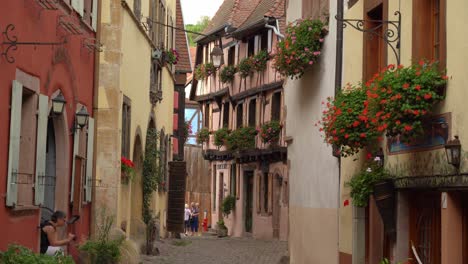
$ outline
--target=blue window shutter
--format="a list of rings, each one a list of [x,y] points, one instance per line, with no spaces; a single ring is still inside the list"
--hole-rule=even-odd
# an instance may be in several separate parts
[[[73,162],[72,167],[72,174],[71,185],[70,202],[73,202],[74,192],[75,174],[76,169],[75,168],[76,163],[75,161],[77,154],[78,156],[79,147],[80,129],[75,129],[74,134],[73,154],[72,157]]]
[[[47,134],[48,112],[48,97],[44,95],[39,95],[38,117],[37,130],[36,162],[35,183],[35,205],[42,205],[44,201],[44,189],[46,177],[45,173],[46,165],[46,154]]]
[[[21,127],[22,96],[23,88],[22,84],[17,81],[13,81],[12,86],[10,124],[9,152],[7,183],[7,190],[6,205],[11,207],[17,205],[17,191],[18,191],[16,183],[17,179],[17,175],[19,168],[20,139]]]
[[[87,153],[86,169],[85,186],[85,191],[86,197],[85,195],[86,202],[91,202],[92,198],[93,168],[93,160],[94,148],[93,150],[94,144],[94,125],[95,123],[93,118],[89,118],[88,122]]]

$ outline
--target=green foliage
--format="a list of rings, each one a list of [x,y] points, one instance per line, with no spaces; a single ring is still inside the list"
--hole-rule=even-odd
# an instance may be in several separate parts
[[[377,139],[379,134],[375,128],[375,123],[370,121],[367,116],[368,108],[368,104],[366,92],[362,87],[352,87],[349,83],[346,88],[337,93],[335,98],[328,97],[326,102],[321,102],[327,107],[323,112],[321,121],[316,125],[320,125],[320,131],[324,133],[325,141],[329,144],[339,146],[341,156],[347,156],[355,154],[361,149]]]
[[[255,139],[257,132],[255,128],[251,127],[241,127],[231,132],[227,138],[226,143],[228,149],[233,150],[242,150],[251,149],[255,148]]]
[[[199,21],[195,24],[189,24],[185,25],[185,29],[189,31],[198,32],[200,33],[204,31],[204,30],[208,25],[210,21],[210,18],[207,16],[202,16]],[[187,36],[189,43],[189,44],[191,47],[195,47],[196,45],[195,41],[194,40],[200,35],[188,32],[187,31]]]
[[[94,238],[86,241],[83,245],[79,247],[79,250],[87,253],[89,257],[92,264],[109,264],[118,263],[121,257],[121,247],[126,237],[122,236],[116,239],[111,239],[110,234],[114,221],[114,217],[106,215],[104,210],[101,215],[101,223],[98,227],[97,234],[98,235]]]
[[[145,155],[143,165],[143,178],[142,182],[143,192],[143,221],[147,224],[151,221],[152,217],[150,207],[151,198],[153,193],[157,190],[159,185],[162,183],[163,169],[164,164],[159,164],[158,159],[159,161],[160,151],[158,148],[157,144],[159,137],[158,132],[153,128],[149,128],[147,132],[147,137],[145,149]]]
[[[226,144],[226,141],[229,135],[230,131],[230,130],[226,128],[222,128],[218,130],[214,133],[214,143],[217,147],[221,147],[221,146]]]
[[[208,142],[210,133],[208,129],[207,128],[203,128],[198,131],[196,137],[197,135],[197,143],[200,144],[205,143],[203,142]]]
[[[253,69],[258,72],[262,72],[266,70],[267,66],[267,62],[270,58],[270,57],[269,53],[265,50],[260,50],[256,55],[252,57],[252,61],[251,59]]]
[[[218,229],[227,229],[226,225],[225,227],[224,219],[223,221],[222,219],[218,221],[217,224]]]
[[[229,216],[230,212],[235,209],[236,198],[232,195],[229,195],[224,198],[224,199],[221,206],[222,208],[222,212],[225,217]]]
[[[373,187],[375,183],[382,180],[391,177],[380,165],[379,167],[377,163],[373,162],[368,165],[367,169],[363,170],[357,174],[352,177],[350,181],[346,183],[346,186],[351,188],[350,196],[351,196],[353,204],[358,207],[366,207],[370,196],[373,192]]]
[[[183,130],[183,140],[185,144],[190,134],[192,134],[192,126],[189,120],[185,120]]]
[[[291,23],[287,26],[285,39],[277,44],[277,52],[275,56],[275,67],[282,75],[298,79],[302,77],[307,67],[316,63],[320,55],[324,36],[323,30],[324,24],[319,20],[306,19],[304,20],[298,20],[294,23]]]
[[[381,260],[379,264],[391,264],[391,261],[389,259],[385,258],[382,260]],[[410,261],[408,261],[404,263],[402,262],[398,262],[394,264],[410,264]]]
[[[375,74],[373,78],[366,83],[367,92],[371,108],[369,112],[369,118],[374,118],[377,122],[379,131],[387,131],[388,135],[393,136],[400,135],[400,139],[405,142],[410,142],[410,140],[419,136],[423,133],[423,124],[422,120],[430,114],[434,105],[444,99],[443,95],[439,93],[440,87],[446,85],[448,77],[438,70],[438,65],[421,60],[418,64],[414,64],[408,67],[390,65],[385,69],[379,73]]]
[[[263,142],[266,143],[273,144],[278,143],[281,130],[282,126],[279,121],[275,120],[269,122],[262,125],[260,133],[260,136]]]
[[[50,256],[41,254],[37,254],[25,247],[18,245],[9,245],[8,249],[4,252],[0,252],[0,263],[7,264],[70,264],[74,263],[73,259],[69,256],[64,256],[63,252],[57,252],[54,256]]]
[[[174,49],[169,49],[171,50],[166,51],[166,59],[167,63],[172,64],[170,65],[175,65],[177,64],[179,60],[179,56],[178,52]]]
[[[238,66],[238,70],[242,78],[245,78],[251,75],[253,71],[253,65],[251,56],[246,58],[242,59]]]
[[[203,64],[199,64],[195,69],[195,78],[198,80],[203,80],[215,73],[216,69],[212,63],[210,61],[209,63]]]
[[[236,67],[232,65],[224,66],[220,73],[220,78],[222,83],[226,83],[231,82],[234,80],[235,74],[237,72],[237,68]]]

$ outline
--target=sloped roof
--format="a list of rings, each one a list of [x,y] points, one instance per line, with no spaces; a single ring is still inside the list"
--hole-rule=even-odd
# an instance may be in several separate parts
[[[179,60],[176,66],[176,71],[183,72],[192,72],[192,66],[191,59],[189,53],[188,46],[188,42],[186,32],[181,30],[176,30],[175,42],[176,49],[179,54]],[[183,14],[181,6],[180,0],[176,0],[176,28],[185,28],[184,25]]]
[[[252,10],[248,18],[238,27],[237,32],[242,31],[262,21],[265,17],[269,17],[280,18],[285,17],[285,0],[261,0],[256,6],[256,8]]]

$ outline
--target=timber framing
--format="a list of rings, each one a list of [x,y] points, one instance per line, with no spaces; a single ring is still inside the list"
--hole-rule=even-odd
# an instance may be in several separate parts
[[[253,149],[232,151],[206,150],[204,154],[205,160],[214,161],[227,161],[236,159],[236,163],[241,164],[255,162],[266,162],[270,163],[279,162],[287,162],[287,147],[271,147],[267,149],[259,149],[257,148]]]
[[[460,189],[468,190],[468,173],[460,173],[462,174],[439,175],[421,176],[399,177],[394,180],[395,187],[398,189],[424,189],[455,190]]]

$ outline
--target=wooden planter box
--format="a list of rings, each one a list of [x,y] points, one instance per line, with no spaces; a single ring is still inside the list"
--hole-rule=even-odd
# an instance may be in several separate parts
[[[394,185],[393,180],[388,179],[375,183],[373,187],[373,193],[376,204],[384,224],[384,228],[386,233],[393,233],[396,231],[395,210],[395,189]]]

